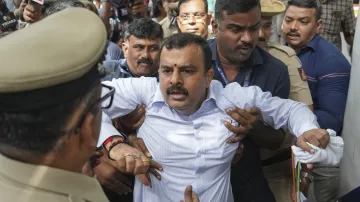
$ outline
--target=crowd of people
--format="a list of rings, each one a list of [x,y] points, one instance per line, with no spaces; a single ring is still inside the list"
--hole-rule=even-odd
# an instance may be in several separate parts
[[[0,201],[9,202],[19,201],[38,202],[46,201],[137,202],[301,202],[337,202],[340,177],[340,163],[344,145],[341,138],[350,77],[351,65],[342,53],[340,35],[342,31],[351,53],[355,30],[355,19],[351,0],[95,0],[0,0]],[[300,176],[296,176],[294,168],[298,160],[301,164]],[[304,160],[304,155],[312,160]],[[301,191],[302,199],[297,196]]]

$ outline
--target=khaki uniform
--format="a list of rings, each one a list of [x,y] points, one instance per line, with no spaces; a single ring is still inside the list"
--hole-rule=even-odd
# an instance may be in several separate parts
[[[174,34],[178,33],[178,29],[176,25],[177,24],[171,24],[171,20],[167,17],[164,18],[164,19],[159,22],[159,23],[162,27],[164,35],[164,39],[165,38],[173,34]]]
[[[300,102],[302,102],[308,105],[312,105],[313,103],[307,81],[302,80],[299,70],[301,70],[302,66],[301,62],[297,56],[296,55],[295,51],[289,47],[278,44],[270,44],[269,47],[268,52],[275,57],[280,60],[288,66],[288,68],[290,79],[290,90],[289,99]]]
[[[3,202],[87,202],[108,202],[108,201],[98,181],[94,178],[89,177],[82,174],[49,167],[24,163],[10,159],[0,154],[0,201]]]
[[[268,45],[268,52],[275,57],[280,60],[288,66],[288,68],[290,79],[290,90],[289,99],[297,101],[302,102],[308,105],[312,105],[313,104],[310,92],[307,82],[302,79],[298,69],[302,68],[301,62],[297,56],[294,50],[286,46],[275,43]],[[292,171],[291,160],[287,160],[281,162],[270,165],[263,168],[265,176],[268,181],[270,189],[271,189],[275,197],[277,202],[288,202],[292,201],[291,199],[292,183]],[[273,151],[262,149],[261,152],[262,159],[267,159],[274,156],[283,151],[283,149],[288,148],[293,144],[292,135],[286,135],[284,142],[280,149],[277,151]]]

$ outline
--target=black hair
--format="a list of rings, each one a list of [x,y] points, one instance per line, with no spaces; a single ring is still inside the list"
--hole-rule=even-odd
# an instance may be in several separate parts
[[[223,17],[223,12],[226,11],[228,16],[236,13],[244,13],[248,12],[252,9],[256,7],[259,7],[260,9],[260,4],[259,0],[216,0],[215,7],[215,12],[214,10],[215,16],[215,20],[219,25]]]
[[[82,105],[93,104],[94,100],[96,100],[95,88],[100,81],[94,83],[88,90],[85,95],[79,97],[74,100],[58,105],[44,109],[20,112],[0,112],[0,143],[19,149],[27,151],[31,153],[44,154],[52,150],[58,141],[63,137],[72,133],[64,130],[68,122],[69,118],[73,116],[74,111],[78,109]]]
[[[180,13],[180,6],[184,3],[191,1],[192,0],[179,0],[178,5],[178,10],[179,12],[177,13]],[[208,4],[207,0],[202,0],[204,4],[205,8],[205,13],[208,13]]]
[[[46,17],[50,15],[68,8],[78,7],[85,8],[84,4],[81,1],[77,0],[47,0],[45,1],[44,2],[43,9],[43,13],[44,17]]]
[[[132,23],[131,22],[128,26],[125,32],[124,37],[126,40],[131,36],[133,36],[140,39],[163,39],[163,31],[162,26],[150,19],[146,18],[135,19]]]
[[[163,3],[161,2],[164,0],[153,0],[152,11],[152,17],[155,18],[159,17],[161,13],[160,8],[163,7]]]
[[[193,44],[199,46],[201,49],[204,57],[204,61],[205,73],[212,68],[212,52],[206,40],[205,41],[202,37],[189,33],[177,33],[165,38],[161,45],[159,57],[160,57],[162,50],[165,48],[169,50],[178,49],[182,49],[188,46]]]
[[[315,17],[316,21],[317,21],[321,19],[322,11],[322,7],[319,1],[317,0],[290,0],[288,3],[287,8],[288,10],[289,6],[293,6],[301,8],[308,8],[315,9]]]

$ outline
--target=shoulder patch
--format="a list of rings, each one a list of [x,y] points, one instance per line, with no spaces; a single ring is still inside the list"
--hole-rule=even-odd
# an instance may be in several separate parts
[[[272,43],[270,44],[269,45],[270,48],[274,48],[280,51],[285,53],[290,57],[296,55],[296,52],[291,48],[287,46],[275,43],[274,44]]]

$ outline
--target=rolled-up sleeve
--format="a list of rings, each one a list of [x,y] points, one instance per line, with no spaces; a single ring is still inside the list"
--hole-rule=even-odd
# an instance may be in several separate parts
[[[233,101],[239,107],[257,107],[260,109],[263,121],[268,124],[277,129],[281,128],[289,131],[297,137],[298,137],[308,130],[315,129],[319,128],[316,117],[306,104],[298,102],[293,101],[289,99],[282,99],[278,97],[272,97],[271,93],[267,92],[263,92],[259,87],[255,86],[244,88],[239,85],[233,84],[230,89],[227,90],[228,94],[231,93],[230,97]]]

